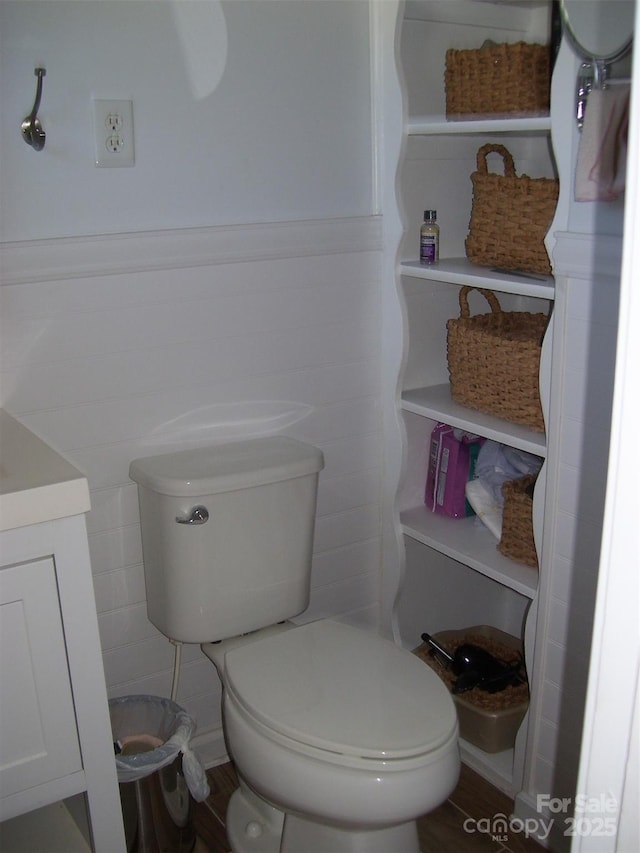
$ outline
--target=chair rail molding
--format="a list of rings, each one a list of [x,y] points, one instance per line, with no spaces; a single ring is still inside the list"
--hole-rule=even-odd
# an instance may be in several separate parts
[[[267,260],[380,250],[382,245],[382,222],[378,216],[193,228],[60,238],[32,241],[6,242],[0,245],[0,282],[4,285],[129,273],[145,270],[183,268],[252,261]]]

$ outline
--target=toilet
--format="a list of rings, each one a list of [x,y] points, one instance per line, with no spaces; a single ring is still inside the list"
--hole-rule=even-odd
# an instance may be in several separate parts
[[[411,653],[373,633],[328,619],[297,625],[290,621],[308,607],[318,475],[324,464],[319,449],[282,435],[145,457],[131,462],[130,475],[138,487],[149,620],[173,641],[199,644],[217,669],[223,688],[223,725],[227,746],[240,782],[229,803],[226,826],[233,853],[419,853],[416,818],[441,805],[456,785],[460,768],[457,716],[450,694],[436,674]]]

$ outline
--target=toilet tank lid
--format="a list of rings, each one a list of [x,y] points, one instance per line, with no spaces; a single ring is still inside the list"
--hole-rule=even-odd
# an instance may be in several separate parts
[[[160,494],[183,497],[214,494],[297,478],[319,472],[324,466],[323,453],[317,448],[284,435],[261,438],[196,448],[137,459],[130,463],[129,475],[136,483]]]

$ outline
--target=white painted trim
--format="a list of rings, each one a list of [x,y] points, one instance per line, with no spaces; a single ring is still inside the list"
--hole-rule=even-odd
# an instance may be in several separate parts
[[[404,338],[402,308],[399,296],[397,276],[398,253],[403,231],[396,191],[396,177],[404,142],[405,104],[397,59],[405,0],[379,0],[375,6],[376,45],[379,52],[377,59],[378,110],[376,114],[378,151],[378,201],[384,213],[383,228],[384,253],[382,260],[382,323],[381,330],[382,352],[382,431],[384,435],[382,506],[382,538],[379,604],[379,626],[383,635],[401,642],[393,610],[401,580],[404,562],[404,542],[396,505],[396,497],[405,453],[401,413],[399,409],[398,382],[406,343]]]
[[[557,277],[563,275],[575,278],[588,279],[606,277],[619,281],[621,269],[622,247],[622,237],[568,232],[556,232],[553,254],[554,273]]]
[[[571,848],[574,853],[626,853],[639,850],[640,832],[638,825],[638,684],[640,680],[640,634],[638,630],[640,607],[640,587],[638,576],[640,557],[640,537],[638,529],[640,510],[637,483],[637,466],[633,463],[640,406],[637,391],[638,373],[640,369],[640,343],[637,330],[640,319],[640,299],[637,286],[637,271],[640,260],[640,246],[637,239],[640,216],[640,59],[636,51],[633,60],[633,81],[630,112],[623,253],[616,365],[606,499],[589,673],[577,790],[588,797],[604,794],[617,802],[616,831],[599,838],[590,833],[574,837]],[[640,5],[636,5],[636,32],[640,22]]]
[[[382,177],[381,170],[383,151],[383,128],[381,99],[377,96],[383,89],[384,82],[383,69],[384,30],[381,21],[380,0],[369,0],[369,25],[371,89],[370,94],[371,116],[372,162],[372,210],[379,215],[383,209],[383,202],[381,194]]]
[[[381,250],[382,244],[382,230],[381,217],[366,217],[194,228],[13,242],[0,243],[0,283],[5,285],[119,274],[127,274],[148,270],[184,268],[243,262]]]

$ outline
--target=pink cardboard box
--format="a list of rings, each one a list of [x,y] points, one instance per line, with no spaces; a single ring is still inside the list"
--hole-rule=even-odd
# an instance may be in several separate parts
[[[456,518],[473,515],[473,511],[466,500],[465,489],[468,480],[473,479],[475,463],[479,448],[483,442],[482,438],[457,430],[447,424],[437,423],[432,432],[429,449],[429,462],[425,494],[425,503],[431,511]]]

